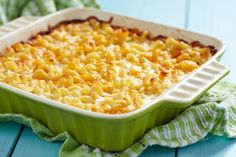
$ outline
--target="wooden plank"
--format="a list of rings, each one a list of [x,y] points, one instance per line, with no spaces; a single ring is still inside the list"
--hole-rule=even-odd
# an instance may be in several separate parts
[[[178,157],[235,157],[236,151],[236,139],[226,139],[228,138],[213,136],[215,137],[210,137],[210,138],[199,142],[190,146],[179,149],[178,150]]]
[[[52,157],[58,157],[59,151],[60,148],[62,143],[60,142],[56,142],[52,143],[42,140],[33,133],[31,128],[25,127],[19,140],[12,155],[12,157]]]
[[[189,20],[189,24],[188,25],[190,30],[193,30],[202,33],[208,34],[216,37],[220,39],[225,43],[227,48],[226,52],[223,56],[222,59],[222,63],[223,63],[228,67],[229,67],[231,71],[230,75],[227,76],[226,80],[231,82],[235,82],[236,76],[236,64],[235,60],[236,56],[236,45],[235,47],[236,39],[235,37],[236,33],[236,11],[235,7],[236,5],[236,1],[234,0],[217,1],[213,0],[197,0],[195,1],[191,1],[190,8]]]
[[[0,155],[1,157],[5,157],[10,156],[20,135],[22,127],[21,125],[11,122],[0,122]]]
[[[167,147],[157,146],[152,146],[150,147],[143,152],[140,157],[158,157],[156,156],[161,157],[175,157],[175,153],[176,151],[177,150],[173,149]]]
[[[185,13],[186,1],[184,0],[164,0],[166,1],[160,0],[128,0],[130,1],[124,0],[115,1],[109,0],[100,0],[101,4],[103,10],[105,10],[118,13],[125,15],[131,16],[143,19],[165,24],[181,27],[184,27],[185,19]]]

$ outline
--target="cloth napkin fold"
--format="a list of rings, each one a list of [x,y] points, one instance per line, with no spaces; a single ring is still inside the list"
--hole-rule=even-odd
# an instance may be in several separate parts
[[[97,148],[93,148],[78,142],[67,132],[59,134],[55,134],[42,124],[40,124],[37,120],[18,114],[0,114],[0,121],[12,121],[31,127],[36,135],[45,140],[50,142],[59,141],[64,141],[64,142],[60,150],[60,157],[76,157],[80,156],[93,157],[135,157],[141,154],[148,146],[157,145],[172,147],[181,147],[192,144],[204,138],[207,134],[211,134],[231,138],[236,138],[236,85],[224,82],[215,86],[191,106],[169,123],[165,125],[155,127],[146,133],[140,141],[138,141],[130,147],[120,152],[109,152],[101,150]]]

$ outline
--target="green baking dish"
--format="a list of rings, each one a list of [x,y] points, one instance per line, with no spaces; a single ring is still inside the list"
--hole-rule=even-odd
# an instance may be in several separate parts
[[[78,19],[84,19],[90,16],[95,16],[99,19],[103,20],[107,20],[113,17],[112,24],[131,28],[136,27],[142,30],[147,30],[154,35],[159,34],[184,39],[188,41],[198,40],[207,45],[213,45],[218,51],[214,56],[197,70],[163,94],[153,99],[151,103],[143,106],[142,108],[132,112],[123,114],[106,115],[99,113],[95,113],[83,110],[48,99],[16,88],[0,82],[0,98],[1,102],[0,109],[0,113],[10,113],[23,114],[36,119],[45,125],[55,133],[68,132],[80,142],[109,151],[119,151],[128,147],[144,135],[144,133],[153,127],[159,125],[166,123],[172,119],[189,106],[207,90],[227,74],[230,71],[216,60],[223,54],[225,47],[222,42],[217,39],[207,36],[171,27],[140,20],[128,17],[91,9],[80,9],[74,8],[58,12],[44,17],[1,37],[0,40],[0,52],[7,46],[9,46],[16,42],[27,40],[33,35],[39,32],[48,30],[48,26],[53,26],[63,21]]]

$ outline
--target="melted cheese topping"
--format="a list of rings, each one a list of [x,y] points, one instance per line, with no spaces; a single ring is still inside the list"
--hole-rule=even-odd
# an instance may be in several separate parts
[[[6,48],[0,58],[0,81],[4,82],[18,88],[79,108],[96,112],[110,114],[117,114],[129,112],[140,108],[148,98],[159,95],[164,92],[173,85],[198,67],[211,57],[210,50],[206,47],[194,47],[182,41],[177,40],[171,37],[159,39],[150,39],[147,32],[137,33],[128,29],[112,27],[110,24],[98,22],[97,20],[91,19],[85,22],[64,24],[56,26],[50,33],[38,35],[34,38],[25,43],[19,42],[10,47]]]

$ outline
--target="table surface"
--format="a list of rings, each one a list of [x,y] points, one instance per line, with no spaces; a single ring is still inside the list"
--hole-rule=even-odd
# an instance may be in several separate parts
[[[231,73],[225,80],[232,82],[236,79],[236,63],[234,60],[236,57],[236,53],[232,53],[236,50],[236,26],[236,0],[156,0],[118,0],[120,1],[112,0],[100,0],[101,5],[104,10],[110,11],[143,19],[174,26],[214,36],[224,41],[227,47],[226,54],[222,57],[222,62],[231,69]],[[17,157],[31,157],[32,155],[35,157],[57,157],[62,143],[58,142],[52,143],[46,142],[40,139],[34,134],[30,128],[15,123],[7,122],[5,123],[0,123],[0,157],[10,156]],[[154,156],[165,157],[196,157],[200,156],[205,157],[236,157],[236,139],[228,139],[221,137],[212,136],[208,138],[190,146],[174,149],[158,146],[151,146],[142,153],[141,157],[150,157]]]

